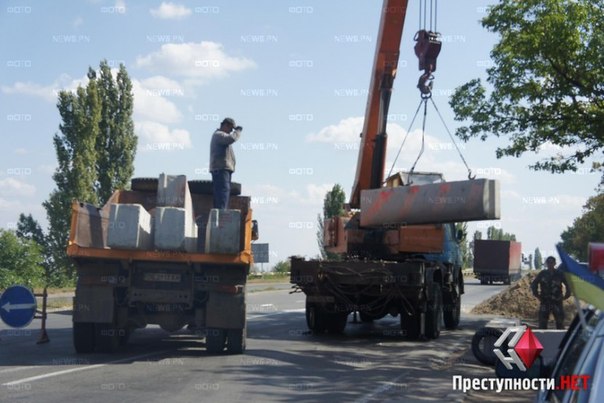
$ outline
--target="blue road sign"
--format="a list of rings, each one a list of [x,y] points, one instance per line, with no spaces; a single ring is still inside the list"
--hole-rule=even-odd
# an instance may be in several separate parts
[[[20,285],[14,285],[5,290],[0,297],[0,318],[9,326],[16,328],[20,328],[28,326],[35,316],[37,303],[34,294],[27,288]]]

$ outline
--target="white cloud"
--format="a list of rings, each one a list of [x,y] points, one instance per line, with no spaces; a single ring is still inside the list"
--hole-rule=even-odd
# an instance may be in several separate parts
[[[14,153],[17,155],[26,155],[30,152],[27,149],[23,148],[18,148],[14,150]]]
[[[125,1],[126,0],[116,0],[115,5],[115,9],[119,10],[120,13],[124,13],[127,11],[127,7]]]
[[[43,173],[43,174],[52,175],[55,173],[57,167],[56,163],[55,165],[43,164],[45,165],[40,165],[37,167],[37,171]]]
[[[17,82],[10,86],[2,86],[2,92],[6,94],[17,94],[28,95],[41,98],[49,102],[56,102],[59,91],[63,90],[72,91],[76,90],[79,85],[85,86],[88,80],[87,77],[76,79],[71,78],[68,74],[63,74],[51,84],[46,86],[31,82]]]
[[[225,53],[221,44],[213,42],[204,41],[199,43],[167,44],[162,45],[160,50],[144,56],[139,56],[136,61],[136,67],[145,68],[149,70],[196,80],[198,84],[213,78],[219,78],[227,76],[232,72],[236,72],[255,67],[255,63],[251,59],[230,56]]]
[[[444,174],[446,180],[463,180],[467,178],[468,172],[457,152],[456,145],[449,139],[444,141],[426,132],[424,136],[423,152],[415,168],[416,171],[440,172]],[[393,169],[394,172],[410,170],[422,150],[422,134],[421,129],[416,129],[410,132],[408,136],[406,129],[396,123],[388,123],[387,128],[388,137],[387,146],[386,176],[390,171],[394,160],[401,149]],[[326,126],[317,132],[306,136],[306,142],[330,143],[339,146],[348,145],[351,150],[354,146],[358,150],[361,140],[359,136],[363,129],[364,117],[348,117],[333,125]],[[505,169],[497,167],[477,167],[471,166],[473,175],[479,178],[497,179],[509,183],[515,183],[515,176]],[[463,144],[457,144],[463,154]]]
[[[337,125],[330,125],[321,129],[318,133],[312,133],[306,136],[306,142],[312,142],[339,143],[360,143],[360,138],[359,136],[362,131],[364,118],[362,117],[350,117],[341,120]]]
[[[139,150],[146,151],[175,151],[187,149],[192,147],[191,136],[187,130],[181,129],[176,129],[170,130],[170,128],[160,123],[149,121],[144,121],[135,123],[135,131],[139,138]]]
[[[170,92],[181,93],[182,89],[179,84],[164,77],[157,76],[141,81],[132,78],[134,98],[134,110],[135,118],[142,120],[151,120],[163,123],[174,123],[181,120],[182,115],[174,103],[163,96]]]
[[[170,2],[164,2],[156,9],[151,9],[150,11],[151,15],[157,18],[164,19],[181,19],[186,17],[192,14],[192,10],[188,8],[183,5],[178,5],[174,3]]]
[[[84,19],[80,16],[77,16],[72,23],[72,26],[75,28],[79,28],[84,23]]]
[[[35,187],[31,185],[10,177],[0,181],[0,195],[7,196],[30,196],[34,195],[36,191]]]

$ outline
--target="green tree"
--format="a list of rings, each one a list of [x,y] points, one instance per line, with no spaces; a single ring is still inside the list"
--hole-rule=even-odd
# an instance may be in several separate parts
[[[477,78],[456,89],[450,101],[456,120],[469,121],[468,125],[457,129],[457,136],[466,141],[473,137],[479,137],[483,140],[492,135],[510,138],[510,144],[496,149],[496,157],[509,156],[517,157],[527,151],[537,152],[545,142],[561,147],[561,153],[539,161],[530,168],[555,172],[574,170],[590,156],[601,159],[592,165],[595,169],[601,167],[604,142],[604,14],[604,0],[502,0],[490,9],[482,24],[486,29],[499,35],[499,40],[490,54],[494,64],[488,71],[489,92]]]
[[[496,228],[495,226],[491,226],[487,228],[487,239],[490,240],[506,240],[515,241],[516,239],[515,235],[513,234],[508,233],[504,232],[501,228]]]
[[[66,255],[66,248],[70,230],[71,206],[73,200],[99,205],[105,202],[115,187],[124,187],[132,173],[136,139],[132,127],[132,86],[123,65],[117,75],[117,82],[114,82],[106,62],[102,61],[100,79],[91,67],[87,73],[88,81],[86,87],[79,86],[75,93],[63,90],[59,93],[57,105],[62,122],[59,127],[60,133],[56,133],[53,140],[57,156],[58,166],[53,176],[56,186],[43,206],[46,210],[49,223],[49,232],[46,239],[52,255],[52,263],[71,277],[74,269]]]
[[[0,289],[4,289],[15,284],[20,284],[33,288],[44,284],[44,271],[42,267],[43,259],[38,245],[34,241],[19,238],[14,232],[0,229]]]
[[[460,231],[463,233],[462,237],[459,241],[460,251],[462,262],[462,268],[472,267],[473,263],[473,258],[471,250],[471,246],[469,246],[467,236],[467,221],[462,223],[456,223],[455,226],[456,234]]]
[[[327,192],[324,199],[323,210],[323,217],[319,214],[317,218],[318,224],[318,228],[316,236],[319,249],[322,259],[337,259],[337,255],[327,252],[324,247],[324,220],[341,215],[345,212],[343,207],[346,199],[345,193],[339,184],[335,184],[330,191]]]
[[[538,247],[537,247],[534,252],[534,267],[536,270],[540,270],[541,269],[543,265],[543,261],[541,252]]]
[[[342,215],[344,211],[343,207],[345,202],[345,193],[342,188],[339,184],[335,184],[330,191],[327,192],[325,198],[324,197],[323,214],[324,218],[327,219],[336,216]]]
[[[273,271],[276,273],[285,274],[290,272],[291,270],[291,264],[289,260],[284,260],[279,262],[274,266]]]
[[[604,241],[604,192],[602,192],[589,198],[584,206],[584,210],[582,215],[574,220],[572,226],[568,227],[561,235],[563,248],[570,254],[574,255],[578,259],[585,262],[587,258],[588,242],[600,242]]]
[[[133,100],[132,85],[125,67],[121,64],[114,81],[111,70],[105,59],[100,64],[100,73],[98,81],[98,91],[101,104],[101,117],[99,123],[99,132],[96,139],[95,149],[97,158],[96,162],[97,180],[95,188],[99,202],[102,206],[109,198],[115,189],[122,189],[126,187],[134,172],[134,161],[137,143],[132,116],[133,110]]]

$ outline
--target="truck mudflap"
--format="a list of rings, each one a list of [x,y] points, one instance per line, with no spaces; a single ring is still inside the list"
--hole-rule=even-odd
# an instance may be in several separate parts
[[[246,314],[245,285],[235,287],[231,290],[220,288],[210,292],[206,307],[206,325],[208,328],[229,329],[244,329],[246,322]]]
[[[73,300],[73,322],[104,323],[110,323],[114,321],[114,297],[113,293],[114,289],[111,287],[99,287],[93,286],[81,285],[76,288],[76,293]]]

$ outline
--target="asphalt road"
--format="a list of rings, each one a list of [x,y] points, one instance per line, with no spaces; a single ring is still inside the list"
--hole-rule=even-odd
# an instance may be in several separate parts
[[[37,345],[39,320],[24,329],[10,329],[0,324],[0,402],[68,402],[75,401],[98,402],[239,402],[306,402],[329,401],[333,402],[432,401],[481,401],[486,396],[467,394],[452,390],[452,375],[477,376],[493,376],[493,369],[478,364],[469,350],[471,337],[490,317],[463,314],[460,330],[442,332],[439,340],[410,342],[400,338],[398,318],[386,318],[371,324],[349,323],[343,336],[314,336],[307,331],[304,315],[304,294],[290,294],[286,288],[273,291],[259,291],[248,294],[248,348],[244,355],[211,356],[206,353],[203,341],[184,331],[171,335],[154,326],[135,332],[128,345],[114,354],[95,354],[75,355],[71,342],[71,316],[69,311],[49,314],[48,325],[50,343]],[[463,307],[464,313],[481,300],[498,292],[503,286],[481,286],[468,279]],[[498,396],[499,401],[522,401],[520,395],[508,397]]]

